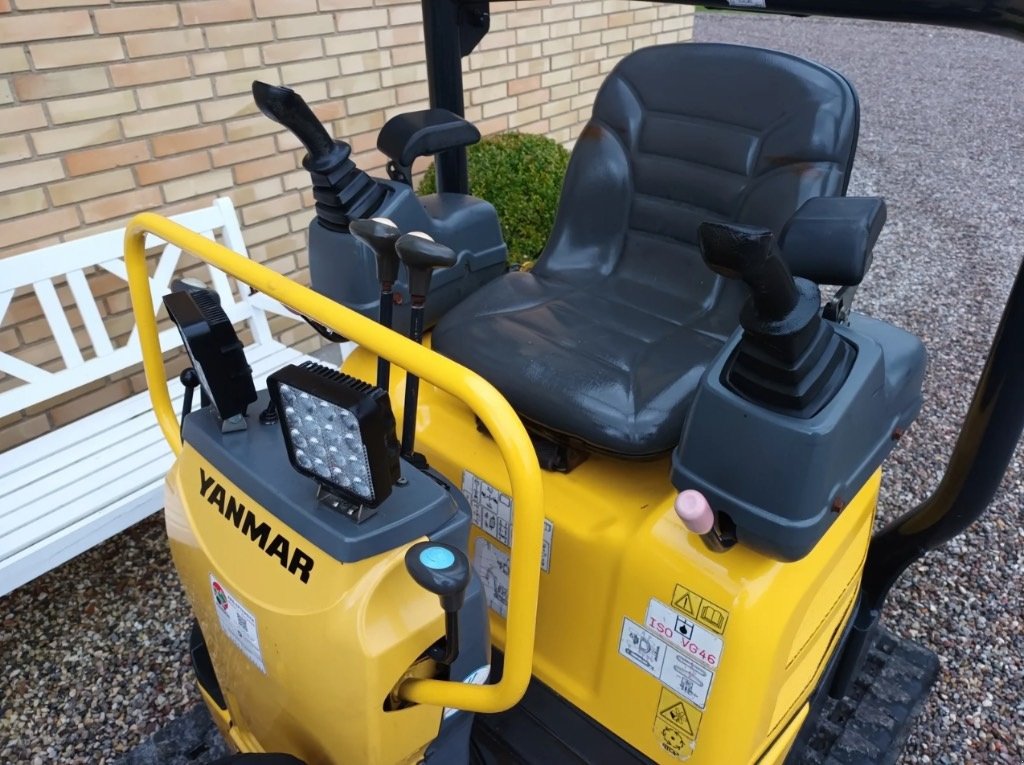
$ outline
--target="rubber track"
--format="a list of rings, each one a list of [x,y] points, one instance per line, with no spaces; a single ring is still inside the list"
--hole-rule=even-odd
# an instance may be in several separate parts
[[[830,700],[823,706],[816,729],[801,757],[794,760],[805,765],[895,765],[912,727],[912,720],[923,704],[937,676],[939,663],[935,654],[913,643],[881,630],[849,695],[838,701]],[[198,705],[182,717],[174,720],[123,758],[119,765],[206,765],[229,753],[204,706]]]

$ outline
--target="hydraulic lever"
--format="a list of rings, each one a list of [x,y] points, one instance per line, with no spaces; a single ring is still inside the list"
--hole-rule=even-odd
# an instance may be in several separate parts
[[[757,405],[803,419],[811,418],[830,401],[849,373],[855,355],[851,346],[836,334],[831,323],[820,318],[820,296],[817,285],[807,279],[795,279],[779,253],[771,230],[746,225],[704,222],[698,227],[698,243],[705,262],[711,270],[727,278],[743,280],[751,295],[740,314],[743,336],[725,371],[725,383],[736,392]]]
[[[393,322],[393,286],[398,277],[399,257],[395,247],[397,241],[402,234],[398,228],[391,220],[384,218],[353,220],[348,227],[353,237],[369,248],[375,255],[380,291],[379,318],[380,324],[390,329]],[[390,364],[384,357],[379,357],[377,368],[377,387],[388,391],[390,378]]]
[[[264,115],[285,127],[297,137],[306,149],[303,166],[311,175],[318,221],[332,230],[345,231],[352,220],[370,217],[380,206],[387,194],[387,189],[358,168],[350,159],[351,147],[346,142],[334,140],[299,94],[289,88],[253,81],[252,92],[257,106]]]
[[[410,326],[410,337],[416,343],[422,342],[424,327],[424,308],[433,270],[437,268],[454,266],[457,257],[450,248],[435,242],[427,235],[420,232],[413,232],[399,237],[395,245],[398,256],[408,269],[411,301]],[[419,378],[411,374],[407,374],[402,434],[402,455],[409,459],[413,458]]]
[[[465,601],[465,593],[470,581],[471,571],[467,557],[462,551],[450,545],[432,542],[420,542],[410,547],[405,556],[405,566],[415,582],[425,589],[439,596],[441,606],[445,614],[445,650],[433,657],[440,663],[448,667],[454,662],[459,653],[458,628],[458,613]]]

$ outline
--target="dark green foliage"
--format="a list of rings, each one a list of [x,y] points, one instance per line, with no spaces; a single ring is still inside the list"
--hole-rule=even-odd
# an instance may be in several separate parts
[[[472,194],[493,204],[497,211],[509,252],[509,262],[521,263],[535,259],[541,252],[552,227],[570,152],[554,141],[543,136],[510,132],[487,137],[479,143],[468,148],[469,183]],[[418,188],[419,195],[436,192],[435,170],[431,164]]]

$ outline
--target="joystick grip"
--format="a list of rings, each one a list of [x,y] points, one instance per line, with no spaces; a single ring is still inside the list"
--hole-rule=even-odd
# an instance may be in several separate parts
[[[254,81],[252,85],[252,93],[257,106],[263,114],[273,121],[285,127],[297,137],[307,150],[310,163],[315,166],[336,152],[336,145],[324,126],[301,96],[290,88],[272,85],[259,81]]]
[[[454,266],[457,259],[453,249],[412,232],[399,238],[396,243],[396,249],[401,260],[408,268],[410,293],[414,300],[424,298],[429,290],[432,269]]]
[[[420,542],[410,547],[405,556],[405,565],[410,575],[418,585],[438,596],[443,610],[447,613],[457,612],[462,606],[465,598],[465,593],[470,581],[470,567],[466,554],[451,545],[433,542]]]
[[[351,221],[349,225],[349,231],[353,237],[368,247],[374,253],[378,270],[378,279],[382,285],[387,285],[388,289],[397,280],[399,267],[399,258],[395,246],[397,241],[402,235],[400,229],[391,222],[382,218],[376,219],[362,219]]]
[[[756,312],[761,320],[772,321],[784,318],[795,308],[800,296],[795,282],[787,266],[773,245],[774,234],[768,229],[738,224],[703,222],[698,228],[698,244],[704,261],[712,271],[727,278],[743,280],[749,287]]]

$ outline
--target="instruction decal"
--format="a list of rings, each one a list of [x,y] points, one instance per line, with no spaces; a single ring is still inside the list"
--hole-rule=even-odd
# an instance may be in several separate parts
[[[705,708],[710,687],[714,676],[712,672],[680,652],[671,650],[667,656],[660,675],[661,682],[701,709]]]
[[[675,585],[672,600],[672,607],[688,618],[706,627],[720,635],[724,634],[729,615],[729,612],[681,585]]]
[[[210,578],[213,600],[221,628],[242,652],[261,672],[266,673],[259,642],[256,619],[211,573]]]
[[[510,560],[509,555],[483,538],[477,538],[475,542],[473,562],[473,567],[476,575],[480,578],[487,602],[489,607],[503,618],[507,618],[509,578]]]
[[[673,645],[713,670],[720,664],[723,644],[722,638],[695,622],[681,615],[668,606],[655,599],[651,599],[646,614],[645,626]]]
[[[462,490],[471,507],[473,524],[505,546],[510,548],[511,544],[513,513],[512,498],[465,469],[463,476]],[[545,517],[541,568],[546,573],[550,571],[553,531],[553,524]]]
[[[659,679],[665,660],[666,656],[670,649],[641,626],[624,617],[619,646],[619,653],[640,668]]]
[[[702,710],[706,705],[707,698],[714,675],[711,671],[666,643],[652,632],[628,618],[624,618],[619,645],[619,653],[639,668],[657,678],[672,690]]]

